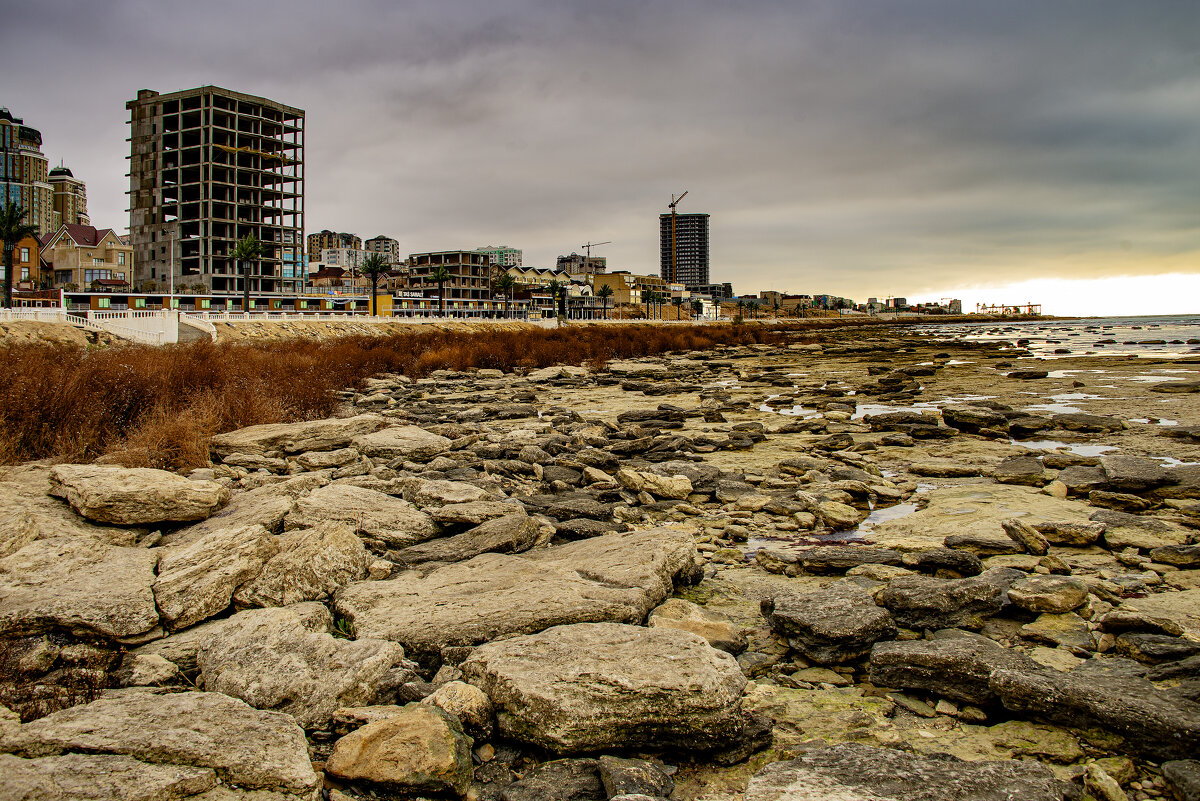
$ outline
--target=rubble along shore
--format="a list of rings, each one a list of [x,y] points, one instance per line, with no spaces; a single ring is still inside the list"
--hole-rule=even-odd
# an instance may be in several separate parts
[[[476,799],[677,799],[958,798],[966,786],[975,798],[1196,798],[1200,734],[1200,464],[1200,404],[1194,359],[1063,358],[1046,370],[1012,345],[964,341],[897,329],[808,331],[792,345],[731,347],[587,367],[377,377],[345,396],[342,414],[329,420],[251,427],[212,438],[212,466],[183,475],[102,465],[16,465],[0,474],[0,704],[0,771],[19,797],[248,798],[462,797]]]

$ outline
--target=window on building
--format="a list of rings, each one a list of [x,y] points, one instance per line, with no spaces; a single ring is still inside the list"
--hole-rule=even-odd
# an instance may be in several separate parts
[[[133,298],[133,308],[138,309],[144,309],[146,305],[146,298],[142,297],[143,298]]]
[[[126,255],[123,251],[117,254],[118,258],[118,265],[122,265],[122,266],[126,264]]]
[[[93,265],[100,265],[105,263],[103,259],[97,257],[93,257],[92,261]]]
[[[23,266],[21,269],[20,281],[25,281],[29,279],[29,268]]]
[[[20,261],[26,263],[30,262],[30,252],[29,248],[23,247],[20,250]]]
[[[110,270],[93,270],[84,270],[84,280],[85,284],[90,284],[93,280],[109,279],[113,276]]]
[[[102,297],[97,299],[97,305],[99,309],[111,309],[111,299],[106,297]]]

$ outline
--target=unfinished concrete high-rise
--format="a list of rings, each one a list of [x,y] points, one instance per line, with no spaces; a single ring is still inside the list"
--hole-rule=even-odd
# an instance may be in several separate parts
[[[144,89],[126,106],[130,113],[130,240],[134,250],[138,284],[149,279],[166,286],[173,266],[175,285],[200,283],[213,293],[241,294],[244,269],[228,257],[238,240],[250,234],[263,244],[264,256],[251,266],[250,291],[255,294],[290,293],[301,288],[307,271],[303,258],[304,202],[304,111],[272,100],[211,86],[164,94]]]
[[[679,283],[691,287],[709,283],[709,215],[704,213],[678,214],[674,216],[674,264],[672,260],[672,213],[660,214],[660,276],[669,283]]]

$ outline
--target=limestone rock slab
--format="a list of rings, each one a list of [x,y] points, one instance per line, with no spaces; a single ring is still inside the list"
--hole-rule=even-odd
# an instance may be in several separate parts
[[[391,790],[407,793],[419,792],[464,794],[472,778],[471,739],[465,735],[457,719],[434,705],[410,704],[394,716],[365,725],[339,739],[326,765],[327,773],[346,780],[369,782]]]
[[[671,598],[651,611],[646,624],[652,628],[672,628],[690,632],[702,636],[715,648],[736,655],[746,650],[747,640],[741,629],[726,616],[718,612],[712,611],[691,602],[677,598]]]
[[[272,535],[262,526],[245,526],[240,528],[220,529],[189,544],[162,548],[159,561],[158,576],[154,584],[154,596],[164,622],[169,629],[186,628],[228,608],[235,589],[258,575],[269,559],[276,554],[278,547]]]
[[[220,692],[242,700],[256,708],[287,712],[305,729],[326,727],[337,708],[372,705],[379,701],[379,694],[412,677],[412,663],[405,661],[403,648],[396,643],[368,638],[354,640],[338,639],[325,632],[314,632],[289,620],[285,614],[248,616],[222,628],[217,636],[209,637],[198,649],[197,663],[206,690]],[[387,677],[394,668],[405,675]]]
[[[268,424],[253,426],[214,436],[210,441],[211,450],[221,457],[234,453],[265,455],[269,453],[299,453],[309,451],[327,451],[346,447],[354,438],[374,431],[384,425],[385,421],[380,415],[365,414],[353,417],[327,419],[295,423]]]
[[[831,748],[808,751],[797,759],[769,764],[751,779],[745,795],[745,801],[956,801],[967,798],[977,801],[1008,801],[1017,798],[1027,801],[1065,801],[1078,798],[1078,791],[1068,783],[1057,779],[1050,769],[1035,762],[1015,760],[968,762],[946,757],[932,758],[896,750],[846,742]]]
[[[216,787],[218,783],[215,771],[209,768],[149,764],[123,755],[103,755],[69,754],[27,759],[3,753],[0,757],[0,776],[4,777],[0,789],[0,801],[114,801],[155,801],[193,797]]]
[[[212,481],[194,481],[166,471],[150,469],[91,464],[87,465],[57,465],[50,470],[50,494],[65,499],[77,513],[88,519],[120,525],[137,525],[200,520],[208,517],[229,499],[229,491],[219,483]]]
[[[288,715],[254,709],[241,701],[219,693],[191,692],[174,693],[138,688],[110,691],[95,701],[56,712],[5,733],[0,749],[29,759],[75,752],[124,755],[149,763],[213,769],[222,782],[248,789],[276,791],[288,798],[310,798],[320,782],[312,769],[303,732]]]
[[[91,632],[114,638],[129,637],[149,632],[160,621],[152,588],[158,556],[149,549],[114,547],[95,540],[76,538],[38,539],[0,560],[0,633],[7,635],[33,634],[55,628],[81,633]]]
[[[431,538],[437,534],[437,527],[429,516],[408,502],[373,490],[341,484],[331,484],[315,490],[298,501],[296,507],[283,521],[286,529],[317,526],[323,523],[339,523],[352,526],[359,535],[376,541],[389,548],[401,548],[413,545]]]
[[[233,596],[234,604],[240,608],[259,606],[285,606],[306,601],[321,600],[329,596],[340,586],[366,577],[370,558],[362,541],[350,526],[338,523],[325,523],[316,527],[293,530],[274,539],[279,552],[269,558],[258,575],[238,587]]]
[[[353,441],[353,446],[367,457],[389,460],[400,458],[411,461],[426,461],[450,449],[452,440],[416,426],[392,426],[357,437]]]
[[[503,735],[563,754],[631,748],[658,747],[707,750],[727,747],[737,740],[745,722],[740,699],[746,680],[732,656],[710,647],[703,638],[686,632],[610,623],[563,625],[533,634],[482,645],[460,666],[466,680],[482,689],[496,706],[498,727]]]
[[[889,611],[878,606],[867,591],[851,581],[840,581],[826,588],[803,594],[784,594],[762,601],[762,611],[772,629],[787,638],[790,645],[812,660],[821,664],[835,664],[855,659],[867,653],[876,641],[896,636],[896,626]]]
[[[690,532],[666,527],[607,535],[517,555],[483,554],[463,562],[438,567],[425,573],[410,569],[387,581],[359,582],[344,586],[335,596],[336,609],[353,623],[359,635],[399,641],[410,651],[436,653],[448,645],[473,645],[506,635],[532,633],[559,624],[602,621],[639,622],[671,593],[674,577],[689,574],[696,569],[697,553]]]
[[[535,543],[539,533],[539,524],[521,509],[507,516],[486,521],[464,533],[449,537],[435,539],[397,551],[391,556],[395,561],[406,564],[417,564],[427,562],[456,562],[471,558],[487,552],[515,553],[527,550]]]

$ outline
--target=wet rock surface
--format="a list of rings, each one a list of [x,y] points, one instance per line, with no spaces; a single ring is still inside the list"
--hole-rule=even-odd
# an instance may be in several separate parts
[[[26,465],[0,470],[0,704],[0,770],[32,797],[233,798],[395,797],[735,799],[741,797],[989,798],[1004,785],[1024,798],[1120,797],[1149,801],[1193,785],[1200,678],[1200,472],[1200,443],[1184,435],[1200,423],[1200,396],[1150,389],[1187,381],[1145,382],[1200,371],[1195,362],[1068,357],[1048,365],[1029,360],[1011,331],[984,342],[900,329],[787,334],[785,342],[513,374],[439,371],[423,379],[381,375],[346,393],[338,418],[233,431],[213,438],[211,466],[188,477],[164,474],[156,488],[121,467]],[[145,509],[118,490],[139,486]],[[1045,377],[1009,381],[1025,369]]]

